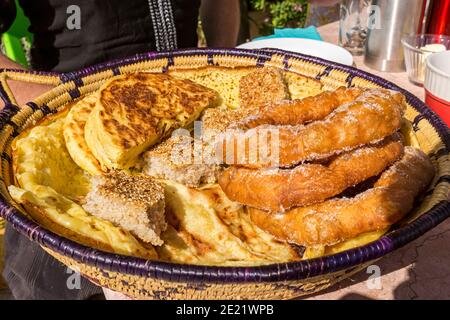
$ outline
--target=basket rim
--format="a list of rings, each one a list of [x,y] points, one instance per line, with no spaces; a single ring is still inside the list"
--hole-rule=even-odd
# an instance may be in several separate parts
[[[339,253],[318,258],[291,262],[249,267],[233,267],[181,264],[145,259],[106,252],[80,244],[58,235],[27,218],[1,195],[0,200],[0,215],[8,221],[16,230],[34,241],[56,253],[70,258],[79,263],[110,271],[169,281],[183,282],[238,283],[273,282],[305,279],[350,268],[380,258],[412,241],[442,222],[450,216],[450,202],[444,199],[412,222],[395,230],[371,243]],[[411,106],[419,112],[416,120],[428,119],[444,143],[444,149],[439,150],[447,155],[450,148],[450,131],[441,119],[419,99],[404,89],[380,77],[352,67],[310,56],[277,49],[260,49],[254,50],[230,48],[194,48],[163,52],[150,52],[87,67],[78,71],[61,74],[37,71],[24,71],[33,74],[59,76],[62,83],[79,80],[83,77],[105,70],[143,61],[167,58],[173,62],[173,57],[204,55],[222,55],[257,58],[262,65],[276,54],[282,55],[286,69],[290,58],[300,59],[304,61],[325,66],[330,70],[340,70],[349,74],[346,82],[350,85],[355,76],[368,80],[383,87],[402,92]],[[0,113],[0,130],[18,110],[17,106],[7,105]],[[450,182],[450,176],[442,176],[443,182]]]

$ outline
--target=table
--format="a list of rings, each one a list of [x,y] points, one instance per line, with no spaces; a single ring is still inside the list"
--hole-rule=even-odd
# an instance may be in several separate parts
[[[307,298],[310,299],[450,299],[450,251],[448,247],[450,240],[450,220],[447,220],[415,241],[383,258],[376,263],[380,270],[379,286],[374,286],[375,282],[368,278],[374,273],[361,272],[353,277],[342,282],[322,293]],[[354,57],[356,66],[365,71],[375,74],[393,82],[424,100],[424,89],[409,83],[406,73],[387,73],[379,72],[369,68],[363,64],[363,57]],[[337,44],[338,40],[338,21],[318,28],[319,32],[325,41]]]
[[[370,68],[365,65],[363,56],[354,56],[354,62],[359,69],[369,72],[386,79],[409,91],[418,97],[423,100],[425,99],[425,93],[423,88],[415,85],[411,83],[408,79],[406,72],[394,73],[381,72]],[[319,27],[318,30],[322,37],[324,41],[329,42],[334,44],[338,44],[338,36],[339,22],[335,22]]]

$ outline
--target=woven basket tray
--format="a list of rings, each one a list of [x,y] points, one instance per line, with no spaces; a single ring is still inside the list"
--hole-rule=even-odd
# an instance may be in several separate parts
[[[8,104],[0,113],[0,214],[17,230],[39,244],[53,256],[67,265],[79,271],[95,283],[135,298],[182,299],[204,298],[215,299],[268,299],[291,298],[320,291],[361,270],[383,256],[412,241],[445,220],[450,214],[450,206],[448,200],[450,173],[449,153],[450,137],[448,128],[427,106],[414,96],[386,80],[353,68],[311,57],[277,50],[194,49],[171,52],[142,54],[126,59],[83,69],[77,72],[62,74],[2,70],[0,95]],[[342,86],[381,87],[400,91],[407,97],[408,107],[406,116],[412,123],[422,148],[433,160],[437,169],[437,175],[424,199],[403,223],[378,240],[364,246],[333,255],[309,260],[257,267],[221,267],[188,265],[146,260],[103,252],[78,244],[41,227],[27,218],[11,204],[12,200],[7,192],[7,186],[11,184],[11,152],[10,143],[15,136],[34,122],[60,110],[65,104],[97,89],[106,80],[116,75],[140,71],[164,72],[172,68],[197,68],[208,65],[225,67],[246,66],[270,66],[294,72],[320,80],[328,89]],[[58,85],[52,90],[19,109],[6,84],[7,79]]]

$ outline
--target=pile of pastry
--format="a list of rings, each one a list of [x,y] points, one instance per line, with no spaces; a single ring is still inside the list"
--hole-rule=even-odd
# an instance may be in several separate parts
[[[108,81],[96,92],[76,102],[70,109],[64,123],[63,131],[67,149],[71,157],[78,166],[92,175],[91,181],[92,187],[82,203],[84,209],[91,214],[111,222],[132,233],[140,239],[154,245],[162,245],[160,235],[166,228],[164,190],[163,185],[155,179],[141,175],[132,175],[125,171],[135,166],[141,153],[158,144],[175,130],[188,126],[196,119],[205,108],[214,107],[218,101],[218,92],[188,80],[176,78],[165,74],[135,73],[115,77]]]
[[[278,238],[303,246],[332,245],[365,233],[387,228],[401,219],[413,208],[414,199],[426,189],[434,175],[434,167],[427,155],[418,149],[404,145],[399,131],[402,125],[406,103],[403,94],[383,89],[340,88],[334,91],[326,91],[316,96],[266,105],[258,113],[243,119],[233,125],[236,130],[227,132],[219,146],[224,162],[230,165],[219,177],[219,184],[229,198],[247,206],[252,221],[261,228]]]
[[[301,99],[286,100],[287,90],[281,73],[270,69],[260,69],[240,78],[240,98],[243,106],[235,111],[216,107],[221,99],[217,92],[195,82],[162,74],[139,73],[112,78],[96,93],[77,102],[70,110],[64,125],[64,134],[67,148],[74,161],[82,168],[93,175],[93,188],[86,198],[85,210],[121,226],[149,242],[159,246],[162,242],[158,237],[165,228],[164,213],[164,193],[161,184],[152,178],[173,180],[195,188],[204,183],[215,183],[217,174],[219,184],[228,198],[245,206],[253,223],[277,238],[304,246],[332,245],[368,232],[384,229],[402,219],[413,207],[414,199],[427,188],[434,175],[434,168],[429,158],[421,151],[412,147],[405,147],[400,132],[406,105],[403,94],[383,89],[342,88]],[[175,165],[173,147],[179,144],[179,136],[168,137],[175,129],[187,127],[202,115],[204,129],[226,130],[224,134],[215,139],[215,160],[212,164],[194,163]],[[135,166],[145,150],[142,172],[150,177],[138,176],[130,177],[121,171]],[[195,139],[189,136],[186,146],[190,146]]]

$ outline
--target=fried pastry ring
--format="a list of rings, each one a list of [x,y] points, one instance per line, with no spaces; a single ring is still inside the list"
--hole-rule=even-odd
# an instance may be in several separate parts
[[[223,171],[218,179],[219,184],[229,199],[243,204],[265,210],[280,212],[299,206],[303,206],[321,202],[342,192],[346,189],[379,174],[401,157],[403,153],[403,144],[399,141],[399,137],[396,133],[395,137],[391,137],[378,144],[363,147],[337,156],[326,165],[322,164],[304,164],[291,169],[264,169],[258,170],[240,167],[232,166]]]
[[[234,127],[245,129],[250,129],[258,126],[267,124],[272,125],[298,125],[313,121],[321,120],[343,104],[348,103],[354,100],[363,93],[365,89],[359,88],[350,88],[340,87],[334,91],[325,91],[315,96],[308,97],[303,99],[289,100],[285,100],[274,104],[270,104],[261,108],[257,114],[249,116],[237,123]]]
[[[369,143],[374,143],[398,131],[402,123],[402,118],[405,108],[405,99],[402,94],[383,89],[371,89],[364,92],[353,101],[339,107],[321,121],[314,121],[307,125],[287,126],[259,126],[244,132],[227,132],[219,141],[217,153],[225,163],[243,166],[250,168],[258,168],[274,166],[274,160],[279,167],[290,167],[304,161],[323,159],[342,152],[350,150]],[[269,139],[261,138],[261,132],[268,133]],[[276,159],[272,159],[276,150]]]
[[[418,149],[411,147],[405,147],[404,157],[384,172],[372,188],[352,198],[331,199],[321,203],[310,206],[297,208],[284,213],[274,214],[254,208],[248,208],[251,219],[256,225],[280,239],[306,246],[321,245],[332,245],[345,240],[353,238],[361,234],[385,228],[397,222],[407,214],[413,207],[414,199],[417,195],[426,190],[434,175],[434,167],[427,155]]]

